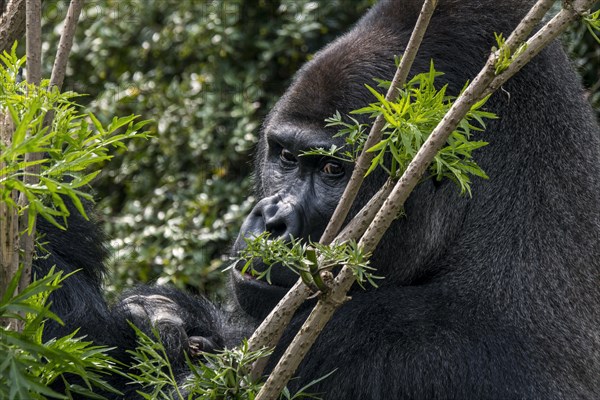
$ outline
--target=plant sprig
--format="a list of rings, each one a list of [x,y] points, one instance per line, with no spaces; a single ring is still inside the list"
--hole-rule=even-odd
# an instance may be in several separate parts
[[[27,232],[31,233],[38,214],[60,229],[65,229],[70,212],[64,199],[70,199],[77,211],[87,218],[81,199],[92,201],[91,195],[81,190],[100,173],[98,166],[113,157],[109,154],[110,148],[124,147],[127,140],[135,138],[147,138],[147,134],[141,130],[151,121],[135,121],[137,117],[133,115],[114,119],[105,127],[92,113],[81,113],[78,107],[72,100],[80,95],[73,92],[62,93],[55,88],[48,90],[49,80],[43,80],[40,86],[31,85],[19,79],[19,71],[25,60],[16,56],[16,47],[9,53],[0,54],[0,110],[10,115],[14,128],[11,143],[0,142],[0,201],[17,209],[18,214],[27,213]],[[27,182],[24,177],[31,174],[27,167],[38,164],[41,168],[34,185]],[[16,203],[13,190],[24,194],[28,200],[26,208]],[[24,156],[29,153],[43,153],[42,159],[28,162]],[[54,113],[52,126],[45,126],[44,121],[49,113]],[[90,167],[97,167],[89,173]]]
[[[246,339],[238,346],[230,349],[226,348],[213,353],[202,353],[203,361],[199,363],[186,356],[186,363],[191,373],[183,381],[174,375],[173,369],[157,330],[153,328],[151,336],[146,334],[136,327],[132,325],[138,340],[138,345],[135,350],[128,351],[131,355],[135,363],[127,376],[132,380],[132,384],[141,385],[141,389],[136,392],[143,398],[149,400],[160,399],[165,400],[220,399],[245,400],[254,400],[264,383],[263,377],[255,378],[251,375],[252,366],[258,360],[268,356],[273,352],[269,349],[261,348],[255,351],[250,350]],[[310,387],[330,376],[334,371],[308,384],[293,395],[286,386],[280,396],[281,400],[292,400],[304,398],[319,399],[308,391]]]
[[[251,274],[258,279],[264,279],[271,284],[271,272],[273,268],[286,267],[302,277],[306,284],[323,292],[329,291],[326,283],[322,281],[321,273],[337,267],[347,266],[352,269],[359,285],[364,288],[364,284],[369,283],[372,287],[377,287],[376,280],[383,278],[374,274],[375,269],[369,265],[370,254],[362,252],[355,241],[346,242],[339,244],[325,245],[309,241],[303,241],[299,239],[293,239],[287,242],[280,238],[272,239],[268,231],[252,238],[245,238],[246,248],[240,252],[240,258],[247,261],[240,272]],[[253,262],[258,259],[267,267],[263,270],[256,270]]]
[[[598,10],[590,14],[584,18],[584,20],[588,29],[588,30],[598,43],[600,43],[600,39],[599,35],[600,29],[600,10]]]
[[[113,393],[121,393],[108,384],[104,377],[118,372],[117,362],[107,354],[111,349],[104,346],[96,346],[80,337],[77,330],[65,336],[44,342],[43,333],[46,321],[50,319],[62,324],[61,320],[51,311],[48,301],[50,294],[61,287],[61,283],[72,274],[64,275],[62,271],[56,272],[52,270],[45,277],[35,280],[21,292],[13,296],[22,272],[21,268],[10,282],[4,296],[0,301],[0,320],[17,319],[24,321],[23,332],[18,332],[0,325],[0,383],[0,399],[43,399],[47,398],[68,399],[74,394],[91,399],[104,399],[105,397],[97,393],[97,389]],[[52,390],[51,384],[61,381],[65,388],[65,395]],[[77,383],[74,377],[79,377],[84,384]]]
[[[492,48],[498,52],[498,58],[495,65],[495,74],[498,75],[505,71],[520,55],[524,53],[527,48],[527,42],[523,43],[512,53],[510,47],[506,45],[506,40],[502,34],[494,33],[495,38],[497,45],[497,47]]]
[[[366,174],[369,174],[379,166],[393,178],[400,177],[419,149],[453,104],[455,97],[446,94],[447,85],[437,89],[435,83],[436,78],[444,74],[435,70],[432,61],[429,71],[414,76],[399,92],[399,96],[393,101],[389,101],[373,87],[367,86],[377,101],[350,113],[358,115],[366,114],[372,119],[381,114],[385,119],[382,141],[367,150],[375,155]],[[436,156],[429,169],[430,175],[426,178],[434,178],[439,181],[446,178],[454,182],[460,189],[461,194],[471,195],[471,174],[485,179],[489,178],[473,159],[473,151],[485,146],[488,142],[471,140],[474,132],[479,132],[485,129],[485,119],[496,119],[496,114],[481,110],[487,98],[474,105],[448,139],[447,144]],[[357,119],[348,116],[349,123],[338,113],[326,120],[328,126],[341,127],[336,136],[344,136],[346,144],[340,148],[334,146],[329,149],[314,149],[303,154],[327,156],[353,162],[361,150],[366,138],[366,125],[359,123]],[[380,87],[389,87],[390,81],[378,80]]]

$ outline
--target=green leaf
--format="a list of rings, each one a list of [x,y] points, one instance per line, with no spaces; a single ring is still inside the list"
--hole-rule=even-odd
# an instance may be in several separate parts
[[[97,119],[93,113],[87,113],[88,117],[92,120],[93,124],[98,132],[100,132],[101,135],[106,135],[106,131],[99,120]]]

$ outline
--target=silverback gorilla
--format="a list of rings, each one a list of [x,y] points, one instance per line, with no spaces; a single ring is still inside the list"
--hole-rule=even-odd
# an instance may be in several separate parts
[[[489,124],[481,139],[491,143],[477,154],[478,161],[491,180],[474,182],[472,198],[461,197],[452,183],[427,181],[417,187],[405,206],[406,216],[395,222],[376,251],[372,263],[385,278],[378,289],[353,289],[351,300],[336,313],[300,367],[293,388],[335,371],[314,389],[327,399],[600,399],[600,129],[584,97],[579,82],[558,42],[544,51],[488,101],[487,108],[501,117]],[[351,174],[352,166],[335,160],[298,156],[301,151],[337,143],[322,121],[337,111],[345,114],[373,100],[364,85],[376,78],[392,79],[395,56],[402,54],[422,5],[420,0],[381,0],[353,29],[318,53],[300,71],[264,123],[255,159],[257,204],[246,219],[233,250],[234,254],[244,246],[243,237],[265,231],[284,237],[319,238]],[[103,247],[101,235],[93,224],[72,217],[68,233],[57,232],[41,222],[53,257],[37,262],[40,273],[55,264],[67,271],[83,266],[85,270],[69,279],[54,299],[54,309],[67,323],[65,329],[54,325],[48,335],[60,334],[78,327],[97,342],[117,347],[116,356],[126,361],[125,349],[133,347],[135,339],[125,320],[131,320],[146,328],[152,323],[158,326],[177,367],[183,372],[182,356],[192,336],[206,349],[233,345],[248,336],[297,278],[285,268],[274,271],[271,285],[231,272],[231,305],[222,309],[205,300],[166,288],[144,287],[124,294],[120,302],[108,308],[101,293]],[[454,95],[480,70],[494,42],[494,32],[510,33],[532,2],[521,0],[440,0],[412,72],[424,72],[432,59]],[[365,204],[386,177],[369,176],[355,209]],[[282,342],[288,342],[307,314],[308,307],[299,311]]]

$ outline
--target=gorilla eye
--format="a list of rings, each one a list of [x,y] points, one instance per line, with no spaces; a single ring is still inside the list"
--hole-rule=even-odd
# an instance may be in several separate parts
[[[322,170],[325,174],[335,176],[343,174],[344,172],[342,165],[336,162],[335,162],[330,161],[326,162],[322,168]]]
[[[288,164],[288,165],[297,163],[297,160],[295,156],[289,151],[283,148],[280,154],[280,159],[284,164]]]

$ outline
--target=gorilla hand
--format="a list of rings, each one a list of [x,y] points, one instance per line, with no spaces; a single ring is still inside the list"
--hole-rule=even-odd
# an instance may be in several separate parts
[[[152,288],[144,287],[130,294],[120,301],[118,306],[131,322],[145,333],[150,333],[153,326],[157,330],[169,359],[173,363],[179,365],[185,362],[185,353],[192,357],[200,357],[203,352],[213,352],[221,346],[221,341],[215,334],[219,318],[213,307],[207,300],[177,293],[171,289],[163,288]]]

